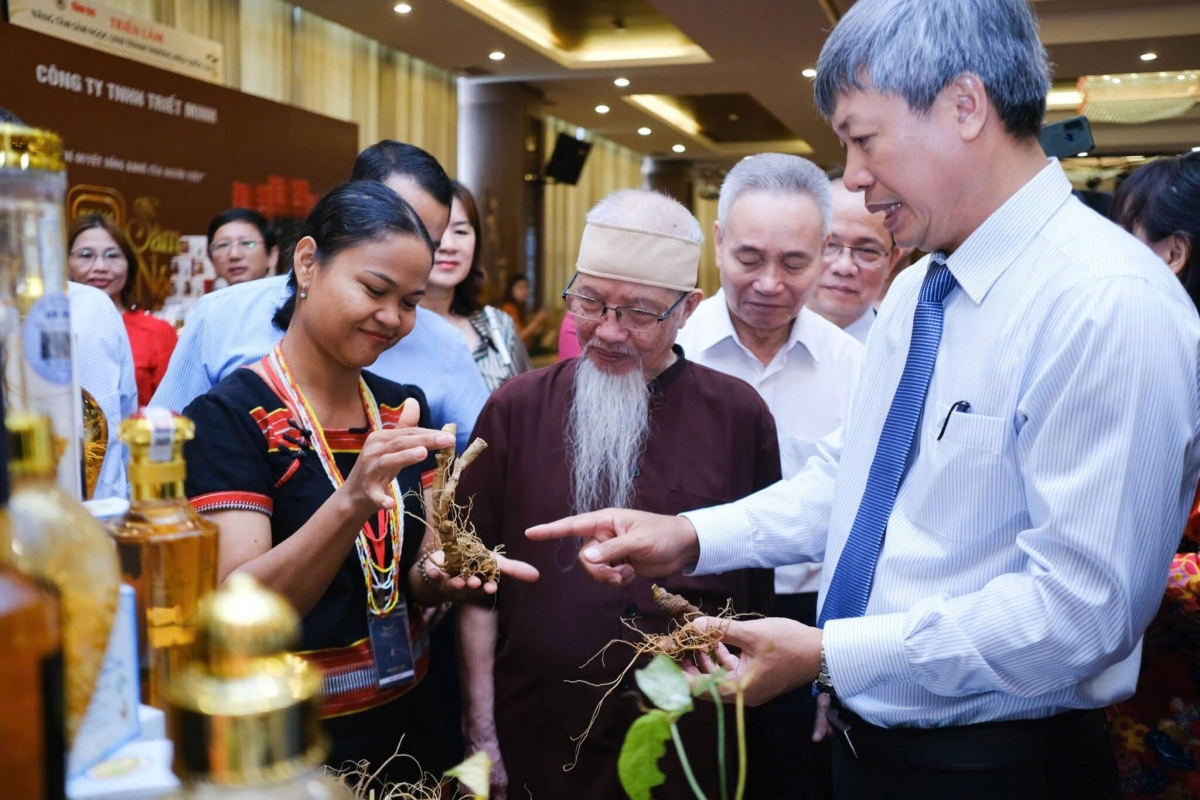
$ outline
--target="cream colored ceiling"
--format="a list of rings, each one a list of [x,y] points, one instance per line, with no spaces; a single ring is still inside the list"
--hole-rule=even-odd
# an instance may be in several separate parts
[[[748,93],[798,139],[810,145],[818,162],[835,162],[841,155],[835,139],[813,109],[810,83],[800,72],[814,64],[831,23],[828,9],[845,10],[851,0],[637,0],[635,6],[652,6],[655,19],[673,22],[678,42],[691,42],[711,61],[702,63],[625,60],[622,67],[566,60],[467,4],[506,4],[533,17],[546,11],[547,0],[408,0],[414,11],[402,16],[391,10],[396,0],[295,0],[303,7],[447,69],[491,72],[481,80],[525,81],[546,96],[546,111],[644,153],[696,159],[729,159],[740,150],[680,132],[642,107],[624,100],[630,95],[685,96]],[[1033,0],[1058,83],[1072,84],[1082,75],[1157,70],[1200,69],[1200,0]],[[1140,126],[1095,125],[1097,152],[1172,152],[1200,145],[1200,108],[1181,118]],[[1154,62],[1142,62],[1138,56],[1151,50],[1159,55]],[[490,61],[487,54],[498,49],[506,54],[504,61]],[[612,85],[618,75],[632,81],[624,90]],[[688,147],[681,157],[670,152],[676,142]],[[598,103],[611,107],[607,115],[594,112]],[[638,136],[638,127],[651,127],[651,136]],[[1052,112],[1049,119],[1061,119],[1070,113]],[[621,0],[607,0],[609,7],[620,8]]]

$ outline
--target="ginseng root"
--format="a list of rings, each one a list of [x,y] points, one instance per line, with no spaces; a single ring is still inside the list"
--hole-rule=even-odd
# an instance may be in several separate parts
[[[475,439],[461,457],[455,458],[453,446],[438,454],[431,495],[432,507],[431,517],[438,547],[444,554],[444,571],[453,577],[467,578],[476,577],[485,582],[499,582],[500,573],[494,552],[487,549],[477,535],[469,520],[470,507],[455,504],[455,495],[462,473],[488,446],[483,439]],[[456,434],[457,426],[451,422],[441,429],[452,436]]]
[[[411,760],[420,768],[415,758],[401,752],[402,738],[394,753],[382,764],[374,768],[366,761],[348,762],[340,769],[325,768],[326,773],[339,780],[350,792],[356,800],[441,800],[443,782],[436,776],[421,769],[422,779],[416,783],[387,783],[381,777],[383,772],[394,760],[403,759]]]
[[[674,626],[668,634],[651,634],[641,631],[631,620],[621,619],[622,623],[641,637],[633,641],[618,639],[611,640],[594,656],[585,663],[583,668],[600,658],[601,665],[607,652],[613,645],[627,645],[633,649],[633,656],[617,677],[610,682],[597,684],[582,680],[569,682],[607,689],[597,705],[585,730],[577,737],[571,738],[576,744],[574,760],[562,769],[569,772],[577,764],[582,745],[594,725],[603,704],[629,673],[643,658],[663,654],[680,661],[688,654],[700,653],[713,654],[724,637],[727,624],[717,625],[703,631],[695,625],[695,620],[703,616],[704,612],[683,598],[653,584],[652,594],[659,607],[672,617]],[[732,601],[728,601],[715,618],[730,621],[736,617],[732,610]]]

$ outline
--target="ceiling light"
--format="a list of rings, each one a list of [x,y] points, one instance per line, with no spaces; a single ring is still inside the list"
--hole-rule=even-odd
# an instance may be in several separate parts
[[[676,144],[672,146],[673,152],[677,153],[681,153],[685,152],[686,148],[683,144]]]
[[[394,7],[394,11],[399,14],[409,14],[412,10],[412,6],[407,3],[399,3]]]
[[[1112,78],[1112,83],[1116,84],[1120,84],[1122,82],[1121,78]]]
[[[1140,55],[1140,59],[1147,62],[1155,60],[1159,56],[1154,52],[1147,52]]]
[[[1082,152],[1077,154],[1077,157],[1087,157],[1088,153],[1086,152]]]
[[[622,77],[618,77],[614,81],[615,86],[623,88],[629,86],[630,82],[627,78]]]
[[[1196,147],[1191,148],[1191,152],[1200,152],[1200,146],[1196,146]]]
[[[640,127],[637,131],[639,135],[644,136],[649,136],[652,132],[649,127]]]
[[[610,109],[607,105],[602,104],[595,107],[595,111],[600,114],[605,114],[609,113]]]
[[[497,50],[490,53],[489,58],[494,61],[502,61],[505,57],[505,53]]]
[[[805,68],[801,73],[803,77],[811,79],[816,77],[817,73],[816,69],[810,68]]]
[[[739,120],[739,116],[735,113],[730,113],[726,118],[730,121],[735,122]]]

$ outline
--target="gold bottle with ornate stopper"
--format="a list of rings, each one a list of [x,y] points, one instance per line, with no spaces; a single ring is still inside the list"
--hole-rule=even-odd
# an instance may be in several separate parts
[[[234,573],[216,593],[206,598],[196,619],[197,636],[188,664],[176,675],[169,689],[168,732],[175,746],[175,771],[184,785],[177,797],[189,800],[348,800],[353,796],[340,782],[319,772],[328,750],[321,729],[322,678],[318,669],[289,651],[300,643],[300,620],[286,599],[263,588],[250,576]]]
[[[51,419],[46,415],[14,410],[7,415],[9,467],[13,488],[8,511],[13,524],[10,557],[20,569],[53,585],[62,601],[62,632],[65,667],[68,743],[73,742],[88,707],[105,655],[117,607],[121,577],[114,545],[101,526],[80,503],[57,486]]]
[[[0,436],[0,644],[0,795],[35,800],[65,798],[66,748],[65,738],[63,660],[61,637],[61,607],[54,589],[22,571],[13,562],[13,526],[6,509],[9,488],[5,437]],[[0,398],[0,415],[4,405]]]
[[[173,675],[182,668],[195,635],[193,619],[202,599],[217,588],[217,527],[194,511],[184,493],[185,465],[182,446],[195,435],[192,421],[160,408],[147,408],[122,423],[120,434],[129,451],[130,507],[126,514],[110,522],[109,531],[116,542],[123,580],[133,586],[137,596],[142,698],[145,703],[166,711],[166,688]]]

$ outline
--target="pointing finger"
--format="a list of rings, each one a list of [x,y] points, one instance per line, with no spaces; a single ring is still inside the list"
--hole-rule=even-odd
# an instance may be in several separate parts
[[[616,536],[611,513],[607,510],[587,513],[530,528],[525,532],[528,538],[538,541],[576,537],[596,539],[602,541]]]

